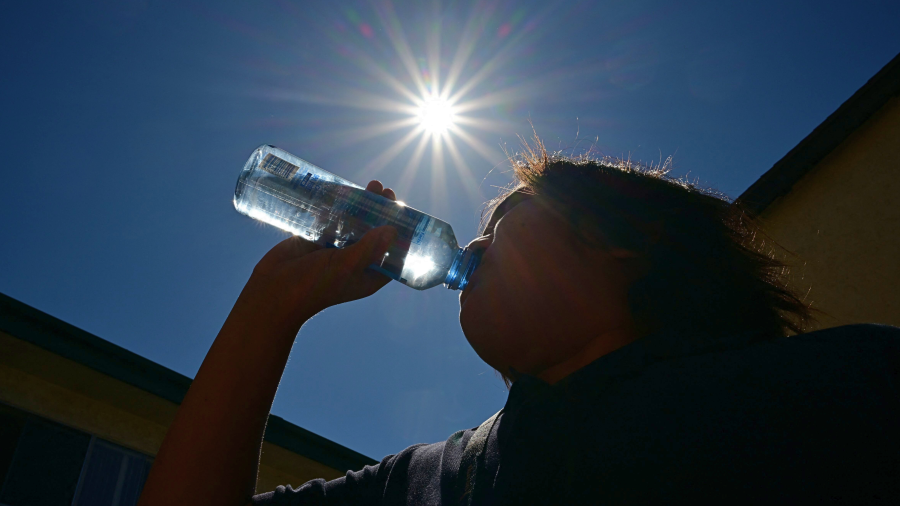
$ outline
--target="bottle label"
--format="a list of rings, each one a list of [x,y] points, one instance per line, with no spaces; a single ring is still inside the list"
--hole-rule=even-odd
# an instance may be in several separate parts
[[[413,234],[412,240],[412,244],[421,244],[426,234],[433,232],[434,225],[435,221],[432,217],[427,216],[419,222]]]
[[[267,154],[260,165],[260,168],[265,171],[284,179],[291,179],[299,169],[299,167],[272,154]]]

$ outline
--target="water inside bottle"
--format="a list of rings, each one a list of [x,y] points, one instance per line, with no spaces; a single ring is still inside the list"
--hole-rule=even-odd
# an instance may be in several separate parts
[[[426,289],[443,283],[460,250],[452,228],[446,222],[376,194],[272,146],[262,146],[250,157],[241,174],[235,191],[234,204],[239,212],[326,247],[344,247],[358,241],[365,232],[378,226],[392,225],[399,235],[380,264],[372,267],[413,288]]]

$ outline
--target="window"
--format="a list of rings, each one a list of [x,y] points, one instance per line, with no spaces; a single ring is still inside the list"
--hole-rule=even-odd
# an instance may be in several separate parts
[[[137,502],[153,461],[147,456],[123,448],[98,438],[94,438],[84,465],[73,506],[134,506]]]
[[[136,504],[152,462],[150,457],[127,449],[91,435],[0,404],[0,506],[132,506]]]
[[[81,469],[91,439],[90,435],[30,415],[24,422],[12,457],[7,465],[8,468],[0,495],[0,503],[10,506],[66,506],[70,504],[78,483]]]

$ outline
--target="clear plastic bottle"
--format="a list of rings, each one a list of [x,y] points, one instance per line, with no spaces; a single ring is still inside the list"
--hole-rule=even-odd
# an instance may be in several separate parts
[[[345,247],[359,240],[366,231],[379,226],[392,225],[399,234],[380,264],[369,266],[415,289],[423,290],[444,283],[448,288],[463,290],[481,257],[470,250],[459,247],[451,226],[443,221],[404,205],[375,194],[273,146],[263,145],[254,151],[242,170],[235,189],[234,204],[237,211],[326,247]]]

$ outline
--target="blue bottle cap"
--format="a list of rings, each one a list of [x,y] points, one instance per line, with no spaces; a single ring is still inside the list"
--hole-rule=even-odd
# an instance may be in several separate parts
[[[482,250],[472,250],[468,248],[461,248],[458,252],[449,270],[444,283],[448,289],[457,290],[463,290],[466,286],[471,275],[480,263],[481,254]]]

